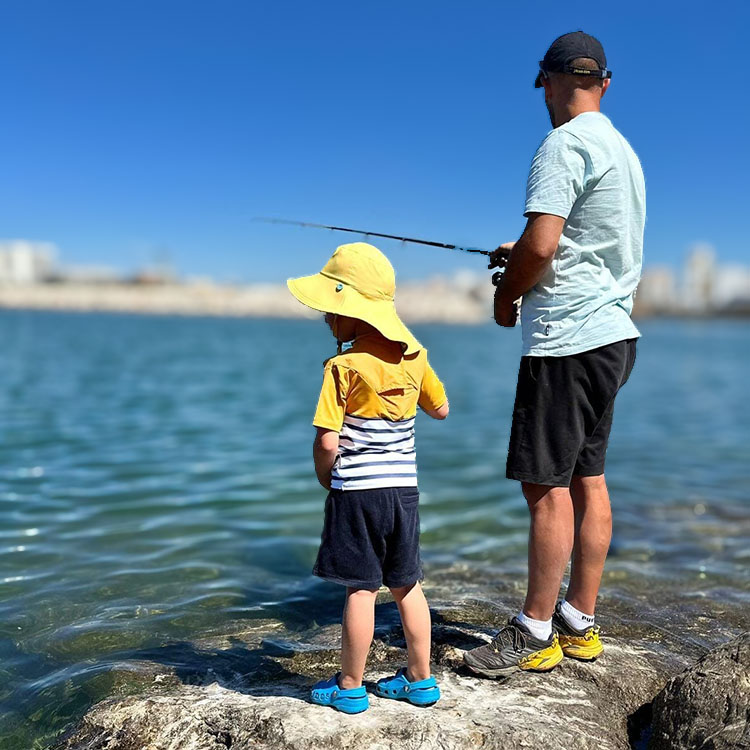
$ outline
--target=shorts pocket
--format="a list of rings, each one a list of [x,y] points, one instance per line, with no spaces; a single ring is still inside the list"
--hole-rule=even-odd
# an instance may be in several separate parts
[[[398,488],[398,498],[399,502],[402,506],[409,507],[418,504],[419,500],[419,491],[417,487]]]
[[[543,357],[536,357],[528,356],[528,373],[529,377],[533,382],[537,382],[539,377],[541,367],[543,363]]]

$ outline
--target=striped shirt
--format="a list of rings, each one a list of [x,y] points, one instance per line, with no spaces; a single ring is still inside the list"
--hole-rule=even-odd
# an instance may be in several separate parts
[[[426,351],[422,349],[404,357],[400,344],[388,340],[376,333],[358,337],[351,349],[326,361],[323,384],[313,425],[339,432],[339,451],[332,473],[332,488],[346,490],[417,486],[417,473],[414,430],[417,405],[435,410],[447,402],[444,389],[428,362]]]
[[[415,417],[397,421],[382,419],[366,419],[345,415],[339,439],[339,455],[333,469],[331,485],[333,489],[367,489],[398,486],[417,486],[417,473],[414,434]]]

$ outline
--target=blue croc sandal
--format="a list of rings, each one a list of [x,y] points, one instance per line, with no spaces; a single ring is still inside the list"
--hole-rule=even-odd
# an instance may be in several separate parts
[[[437,702],[441,698],[440,690],[433,675],[422,681],[410,682],[406,676],[406,669],[402,668],[393,676],[378,680],[375,686],[375,692],[379,697],[398,700],[405,700],[416,706],[428,706]]]
[[[365,686],[345,690],[340,688],[338,681],[340,673],[338,673],[327,680],[320,681],[314,685],[311,691],[311,701],[319,705],[330,706],[345,713],[354,714],[368,710],[369,702]]]

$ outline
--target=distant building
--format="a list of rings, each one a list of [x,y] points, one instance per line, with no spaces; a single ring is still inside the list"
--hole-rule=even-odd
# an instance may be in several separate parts
[[[750,301],[750,268],[738,265],[720,265],[715,270],[711,301],[713,308],[717,310],[740,307],[746,307]]]
[[[132,283],[144,285],[160,285],[177,283],[178,277],[176,273],[172,267],[167,265],[160,265],[143,268],[135,272],[131,279]]]
[[[118,283],[120,280],[120,274],[117,270],[107,266],[85,265],[59,266],[49,280],[60,283],[77,284],[87,285],[88,284],[99,284]]]
[[[635,308],[638,314],[650,314],[674,311],[678,303],[677,286],[675,275],[671,268],[658,266],[644,269],[637,291],[635,299]]]
[[[11,284],[31,284],[46,281],[53,275],[58,250],[54,244],[46,242],[37,242],[18,239],[16,240],[0,240],[0,283]]]
[[[681,308],[689,312],[706,313],[713,309],[714,288],[716,280],[716,253],[711,245],[695,245],[689,253],[685,266],[683,291]]]

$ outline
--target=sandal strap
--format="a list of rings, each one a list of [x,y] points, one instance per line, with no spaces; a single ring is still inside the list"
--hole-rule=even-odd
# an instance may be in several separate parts
[[[428,689],[436,687],[437,683],[435,677],[431,675],[430,677],[423,680],[409,683],[411,690],[415,690]]]

